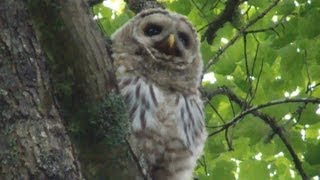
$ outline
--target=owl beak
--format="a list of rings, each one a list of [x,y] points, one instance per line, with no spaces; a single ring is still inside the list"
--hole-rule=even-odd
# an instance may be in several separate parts
[[[159,51],[164,53],[168,55],[176,56],[180,56],[181,54],[181,53],[177,45],[176,39],[174,35],[175,34],[171,34],[161,41],[157,43],[156,43],[154,47]]]
[[[168,38],[168,44],[169,48],[172,48],[175,42],[175,38],[173,34],[170,34]]]

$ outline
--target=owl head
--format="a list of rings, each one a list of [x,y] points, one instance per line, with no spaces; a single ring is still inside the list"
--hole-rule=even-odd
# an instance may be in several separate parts
[[[160,77],[153,77],[160,81],[159,78],[162,78],[170,80],[170,76],[175,79],[179,76],[185,77],[181,81],[192,81],[196,84],[199,83],[202,67],[202,61],[199,49],[199,43],[195,29],[193,27],[184,16],[161,9],[150,9],[142,11],[112,35],[114,50],[116,54],[126,53],[127,56],[136,57],[135,61],[141,62],[139,66],[147,67],[142,71],[157,71],[148,73],[160,75]],[[152,68],[156,66],[156,70]]]

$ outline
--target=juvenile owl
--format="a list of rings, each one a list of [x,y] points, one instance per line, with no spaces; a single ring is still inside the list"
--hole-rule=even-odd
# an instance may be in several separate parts
[[[199,49],[199,43],[195,30],[185,17],[178,14],[159,9],[150,9],[141,12],[112,35],[113,47],[113,56],[119,88],[127,106],[132,126],[129,142],[147,178],[155,180],[185,180],[192,179],[192,172],[196,165],[196,161],[201,155],[206,137],[207,136],[204,125],[204,120],[203,103],[200,97],[200,93],[198,89],[200,85],[200,78],[202,70],[202,61]]]

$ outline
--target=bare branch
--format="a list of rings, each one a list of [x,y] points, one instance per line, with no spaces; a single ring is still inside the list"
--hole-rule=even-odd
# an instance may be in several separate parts
[[[282,16],[280,20],[272,26],[267,28],[258,29],[254,30],[248,30],[244,33],[247,34],[252,34],[259,33],[263,32],[272,31],[279,37],[280,35],[276,30],[276,29],[279,25],[283,25],[284,21],[285,23],[285,17],[286,19],[287,15],[283,16]]]
[[[261,62],[260,70],[258,75],[257,77],[257,81],[255,87],[255,89],[253,91],[252,97],[250,102],[249,103],[250,105],[255,96],[257,92],[258,87],[262,73],[264,65],[264,59],[262,59]],[[254,58],[251,72],[252,72],[253,75],[255,70],[255,68],[254,70],[257,59],[260,43],[254,34],[253,35],[253,36],[257,43],[256,50]]]
[[[220,120],[224,123],[225,123],[225,121],[218,111],[217,110],[212,104],[209,100],[208,103],[209,105],[218,116]]]
[[[260,118],[266,122],[279,137],[282,141],[286,147],[290,154],[292,158],[296,168],[298,171],[303,180],[308,180],[309,178],[303,168],[302,163],[299,158],[297,154],[294,150],[292,146],[287,138],[283,132],[282,128],[279,127],[276,122],[274,118],[272,118],[266,114],[265,114],[261,112],[257,111],[254,113],[252,113],[256,116]]]
[[[194,0],[191,0],[194,5],[197,9],[201,15],[202,18],[206,18],[206,16],[203,12],[201,8],[198,6]]]
[[[251,84],[251,80],[250,77],[252,74],[250,72],[248,63],[247,50],[247,39],[246,35],[243,36],[244,52],[244,56],[245,62],[246,72],[247,78]],[[251,88],[250,87],[249,93],[252,93],[250,92],[251,90]]]
[[[216,33],[219,29],[223,27],[223,26],[227,21],[231,21],[234,13],[236,9],[240,3],[240,0],[227,0],[225,8],[218,18],[211,23],[209,24],[208,28],[204,34],[202,38],[203,39],[207,39],[208,44],[212,44],[213,40],[216,35]]]
[[[253,112],[258,110],[264,108],[280,104],[293,103],[297,103],[301,102],[306,103],[320,103],[320,98],[297,98],[293,99],[288,99],[276,100],[269,102],[268,103],[255,106],[252,107],[246,110],[239,114],[229,122],[226,124],[233,124],[238,121],[245,116],[249,114],[252,114]]]
[[[229,137],[232,135],[228,135],[233,132],[230,132],[230,128],[227,128],[225,131],[225,138],[228,146],[228,150],[230,151],[234,150],[232,143],[232,138]]]
[[[252,107],[249,106],[247,102],[243,101],[241,98],[237,97],[237,95],[229,89],[225,87],[221,87],[214,91],[209,93],[207,93],[209,99],[210,99],[215,96],[221,94],[221,95],[225,95],[231,100],[235,102],[240,106],[246,106],[250,108],[242,112],[234,118],[219,129],[209,134],[209,137],[228,129],[229,127],[233,125],[240,120],[247,114],[251,114],[261,119],[267,124],[268,124],[275,134],[277,134],[282,141],[284,143],[290,154],[293,159],[295,166],[303,180],[308,179],[308,177],[303,168],[301,162],[289,141],[285,136],[281,127],[277,125],[276,120],[268,115],[257,110],[274,105],[286,103],[295,103],[299,102],[310,103],[320,103],[320,98],[306,98],[292,99],[288,99],[272,101],[268,103]]]
[[[299,102],[306,103],[320,103],[320,98],[303,98],[287,99],[277,100],[271,101],[267,103],[255,106],[249,106],[249,104],[238,97],[229,89],[226,87],[220,87],[222,88],[218,88],[215,92],[207,93],[207,97],[210,99],[215,96],[221,94],[225,95],[240,106],[250,107],[236,116],[230,121],[224,124],[221,128],[214,132],[209,135],[210,136],[214,135],[226,129],[230,126],[236,123],[244,117],[249,114],[253,114],[258,111],[257,110],[268,107],[281,104],[290,103],[301,103]]]
[[[320,86],[320,83],[318,83],[312,87],[315,88],[319,86]]]

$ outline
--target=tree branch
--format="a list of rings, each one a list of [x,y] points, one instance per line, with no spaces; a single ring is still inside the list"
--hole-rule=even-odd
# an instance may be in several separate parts
[[[295,103],[299,102],[310,103],[320,103],[320,98],[310,98],[288,99],[271,101],[271,102],[252,107],[246,102],[237,96],[236,94],[226,87],[221,87],[214,91],[206,93],[208,98],[210,99],[218,95],[223,95],[227,96],[230,100],[235,102],[240,106],[244,106],[249,108],[239,114],[230,121],[222,126],[217,130],[210,134],[209,133],[209,137],[219,133],[226,130],[240,120],[246,115],[251,114],[262,119],[265,123],[269,125],[275,134],[276,133],[285,145],[293,159],[294,164],[300,175],[303,179],[309,179],[303,168],[301,162],[286,136],[285,136],[281,127],[277,125],[276,120],[268,115],[262,112],[258,111],[259,109],[275,105],[286,103]]]
[[[280,0],[275,0],[275,1],[271,3],[269,7],[268,7],[260,14],[250,21],[242,28],[240,30],[227,44],[219,49],[212,59],[210,59],[204,69],[204,72],[207,72],[210,67],[218,61],[218,59],[226,50],[228,48],[235,43],[237,39],[239,39],[242,35],[246,33],[247,29],[253,25],[259,20],[263,18],[270,10],[278,4]]]
[[[88,179],[96,178],[98,174],[113,179],[133,179],[141,176],[134,160],[128,156],[129,148],[122,137],[127,134],[128,127],[126,122],[130,122],[123,116],[126,112],[125,105],[122,103],[120,95],[111,93],[117,91],[117,85],[113,66],[110,51],[107,46],[108,43],[97,26],[89,9],[88,0],[50,0],[46,1],[36,0],[30,0],[30,6],[34,8],[32,12],[41,36],[42,46],[45,50],[50,62],[52,69],[51,77],[56,91],[61,85],[65,88],[63,92],[54,92],[57,94],[65,93],[64,97],[58,98],[60,106],[63,106],[61,113],[65,119],[66,125],[77,147],[84,174]],[[110,103],[114,103],[108,108],[104,108]],[[108,131],[106,130],[112,126],[112,130]]]
[[[320,103],[320,98],[301,98],[297,99],[285,99],[272,101],[265,104],[263,104],[251,107],[245,110],[239,114],[235,117],[229,122],[226,124],[233,124],[240,120],[241,119],[245,116],[249,114],[251,114],[256,111],[260,109],[275,105],[289,103],[297,103],[301,102],[306,103]]]
[[[144,9],[153,8],[164,8],[160,3],[155,0],[125,0],[125,1],[127,4],[130,10],[131,10],[136,13],[138,13]]]
[[[297,154],[294,150],[292,146],[287,138],[283,132],[282,128],[278,126],[274,118],[271,117],[266,114],[263,113],[258,111],[256,111],[252,114],[255,116],[260,118],[270,126],[273,131],[277,134],[284,144],[289,152],[292,158],[296,168],[298,171],[303,180],[308,180],[309,178],[304,169],[303,168],[302,163],[299,158]]]
[[[230,121],[223,126],[229,126],[236,123],[244,117],[249,114],[252,114],[258,110],[264,108],[276,105],[288,103],[301,103],[299,102],[306,103],[314,103],[312,104],[320,103],[320,98],[302,98],[288,99],[284,99],[271,101],[267,103],[254,106],[249,106],[249,104],[241,99],[227,87],[221,87],[216,90],[216,91],[208,93],[209,92],[206,93],[208,98],[209,99],[210,99],[217,95],[221,95],[222,94],[227,96],[233,101],[237,103],[238,105],[248,107],[248,108],[236,116]],[[227,127],[223,127],[224,129]]]
[[[212,44],[214,37],[215,39],[216,33],[220,28],[222,28],[225,23],[232,20],[233,15],[236,9],[240,3],[240,0],[228,0],[226,3],[225,8],[218,18],[209,24],[208,28],[204,34],[202,38],[202,40],[206,39],[209,44]]]

